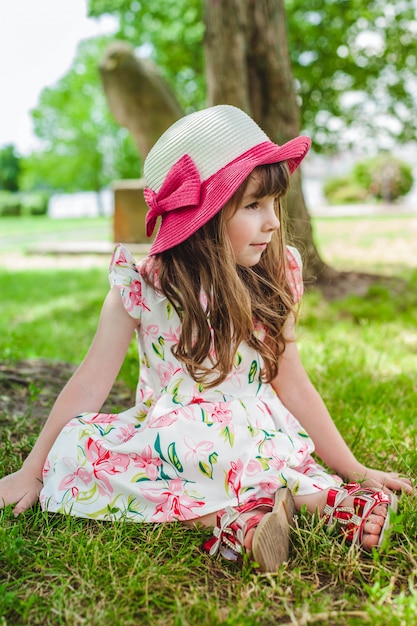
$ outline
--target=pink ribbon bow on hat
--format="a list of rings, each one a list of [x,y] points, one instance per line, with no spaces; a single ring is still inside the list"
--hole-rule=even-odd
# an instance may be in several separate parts
[[[200,189],[201,183],[199,173],[195,164],[189,155],[185,154],[171,167],[167,174],[160,190],[156,194],[151,188],[144,188],[144,194],[145,200],[150,208],[146,216],[146,234],[149,238],[154,230],[157,218],[165,213],[170,211],[187,207],[197,206],[200,199]]]

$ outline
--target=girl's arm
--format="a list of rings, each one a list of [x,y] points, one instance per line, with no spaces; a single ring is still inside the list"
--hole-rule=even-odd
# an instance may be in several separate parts
[[[34,504],[39,494],[42,484],[42,471],[45,460],[55,440],[65,425],[73,418],[83,412],[99,412],[111,389],[123,362],[134,332],[137,327],[137,321],[128,314],[123,305],[119,290],[114,286],[109,292],[103,305],[95,337],[84,360],[60,393],[42,430],[33,448],[23,464],[20,470],[0,480],[0,507],[16,502],[14,513],[19,514]]]
[[[345,479],[358,481],[366,478],[369,486],[386,487],[390,489],[411,491],[411,484],[408,479],[399,477],[397,473],[388,473],[368,468],[357,460],[338,431],[321,397],[311,382],[302,364],[295,340],[293,319],[288,324],[286,331],[287,342],[285,351],[281,359],[278,376],[272,381],[272,385],[286,408],[290,411],[308,433],[315,444],[316,453],[330,468]]]

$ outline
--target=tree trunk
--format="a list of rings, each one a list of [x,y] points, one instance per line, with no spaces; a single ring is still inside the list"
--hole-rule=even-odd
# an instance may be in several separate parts
[[[208,101],[209,105],[225,103],[237,106],[250,114],[272,140],[281,144],[300,134],[300,115],[289,58],[283,0],[205,0],[205,22],[206,26],[205,49]],[[318,277],[322,280],[334,276],[335,272],[323,262],[314,244],[311,222],[305,203],[301,183],[301,175],[298,171],[292,178],[292,188],[287,200],[290,238],[302,251],[305,261],[305,278],[310,279]]]
[[[117,121],[131,132],[141,157],[144,159],[155,142],[166,129],[184,114],[175,96],[166,82],[161,77],[154,66],[150,62],[137,58],[131,45],[118,40],[109,46],[99,66],[102,81],[111,112]]]

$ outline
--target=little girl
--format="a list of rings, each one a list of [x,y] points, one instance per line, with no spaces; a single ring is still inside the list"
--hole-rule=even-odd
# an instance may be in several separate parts
[[[164,133],[147,157],[144,166],[145,196],[149,209],[146,219],[147,234],[151,236],[159,217],[161,224],[148,256],[136,263],[124,245],[117,246],[110,265],[110,290],[104,302],[96,334],[86,358],[60,394],[37,441],[20,470],[0,480],[0,503],[15,503],[15,515],[27,510],[39,497],[43,510],[103,520],[125,519],[138,522],[168,522],[174,520],[213,527],[213,537],[204,546],[212,555],[219,549],[226,558],[236,559],[249,550],[262,571],[273,571],[288,557],[290,528],[294,508],[320,512],[328,524],[337,523],[346,539],[369,549],[380,545],[389,520],[388,507],[396,508],[395,491],[412,491],[410,480],[393,473],[366,468],[348,449],[301,363],[293,335],[297,305],[302,293],[301,260],[296,249],[285,246],[280,203],[288,188],[290,176],[307,154],[311,140],[301,136],[281,146],[272,143],[251,118],[235,107],[221,105],[183,117]],[[140,370],[135,407],[118,414],[104,414],[99,412],[114,382],[135,331],[138,339]],[[337,476],[318,464],[312,456],[314,450]]]

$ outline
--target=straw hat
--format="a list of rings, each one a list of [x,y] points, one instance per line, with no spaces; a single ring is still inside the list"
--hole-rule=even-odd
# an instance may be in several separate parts
[[[160,227],[149,254],[159,253],[183,242],[209,220],[224,206],[248,175],[259,165],[287,161],[291,173],[298,167],[308,151],[311,141],[308,137],[300,136],[280,146],[272,142],[256,123],[245,113],[236,107],[225,105],[218,105],[188,115],[180,119],[164,132],[148,154],[144,164],[144,176],[147,184],[144,194],[149,210],[146,216],[147,237],[151,237],[159,215],[161,219]]]

